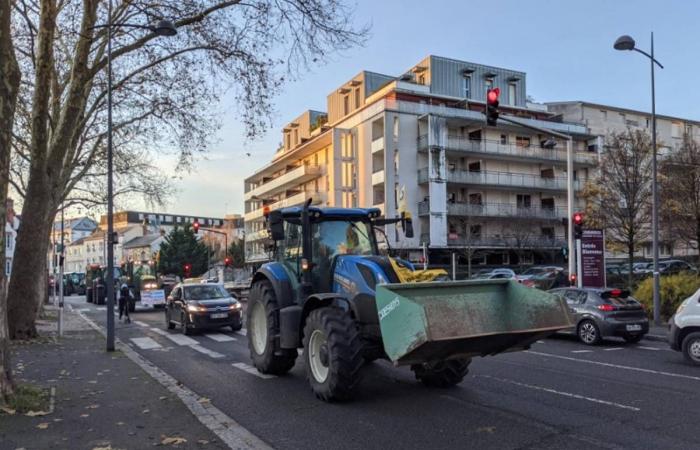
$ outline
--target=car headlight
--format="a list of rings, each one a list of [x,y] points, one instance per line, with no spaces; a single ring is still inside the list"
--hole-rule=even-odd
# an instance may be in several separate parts
[[[188,304],[187,307],[187,311],[190,312],[202,312],[207,310],[206,308],[201,306],[192,304]]]
[[[235,303],[229,306],[230,311],[231,310],[236,311],[241,310],[242,306],[240,303]]]

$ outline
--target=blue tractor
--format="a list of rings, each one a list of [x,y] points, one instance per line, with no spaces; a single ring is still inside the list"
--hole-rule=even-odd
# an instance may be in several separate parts
[[[518,346],[523,348],[555,329],[542,322],[536,325],[536,332],[522,327],[516,331],[500,327],[500,322],[509,325],[519,321],[507,316],[527,303],[534,291],[507,280],[489,280],[482,282],[444,282],[445,271],[418,271],[406,262],[380,254],[374,228],[397,223],[409,239],[413,234],[410,217],[384,219],[377,208],[317,208],[307,202],[304,206],[286,208],[269,212],[267,218],[269,233],[274,244],[272,261],[265,264],[254,274],[249,295],[247,313],[247,333],[251,358],[258,371],[267,374],[284,374],[293,368],[301,347],[308,381],[317,398],[327,401],[350,399],[356,393],[363,365],[376,359],[389,359],[396,365],[410,365],[417,379],[427,386],[446,387],[459,383],[467,373],[472,355],[496,354]],[[497,288],[503,293],[508,289],[518,294],[515,303],[500,302],[504,308],[494,308],[495,299],[483,293]],[[560,308],[566,308],[554,297],[542,292],[555,308],[551,318],[560,326]],[[537,313],[517,314],[529,317],[542,317],[543,305],[538,298]],[[414,338],[423,332],[408,331],[410,326],[426,328],[423,339],[419,342]],[[471,328],[470,335],[461,332],[467,322]],[[416,307],[413,300],[426,303],[427,307]],[[419,299],[411,298],[411,293],[418,293]]]

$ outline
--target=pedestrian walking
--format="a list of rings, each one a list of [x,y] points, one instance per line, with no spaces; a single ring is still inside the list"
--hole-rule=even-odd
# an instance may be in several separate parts
[[[129,305],[132,295],[128,286],[126,283],[122,283],[120,290],[119,301],[118,299],[119,307],[119,320],[121,320],[123,315],[125,316],[125,323],[130,323]]]

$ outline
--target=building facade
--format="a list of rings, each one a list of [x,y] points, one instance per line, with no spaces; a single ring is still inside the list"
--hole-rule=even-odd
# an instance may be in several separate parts
[[[547,103],[547,109],[565,121],[580,123],[588,128],[590,133],[599,136],[602,142],[612,133],[619,133],[628,130],[643,130],[651,135],[651,114],[647,112],[581,101],[564,101]],[[680,147],[686,134],[696,140],[700,142],[700,122],[671,116],[657,114],[657,142],[659,159],[663,159],[671,150]],[[665,239],[662,228],[660,232],[660,238],[659,253],[661,258],[694,256],[698,255],[698,250],[690,245],[674,240]],[[653,258],[651,239],[640,246],[636,254],[639,258]],[[627,254],[610,252],[607,257],[614,258],[626,258]]]
[[[526,73],[435,56],[429,56],[398,77],[363,71],[327,96],[327,114],[309,110],[283,128],[283,144],[271,161],[244,181],[246,260],[252,264],[267,259],[267,235],[264,222],[264,210],[302,204],[309,199],[316,205],[346,207],[378,207],[386,217],[395,217],[405,210],[414,218],[414,238],[405,238],[394,225],[386,228],[387,244],[416,261],[426,246],[432,264],[445,264],[454,251],[478,264],[515,264],[562,260],[561,249],[565,246],[566,190],[566,143],[521,126],[499,122],[498,127],[487,127],[483,113],[487,89],[498,87],[501,92],[501,113],[527,124],[573,136],[575,191],[579,191],[597,165],[599,140],[582,125],[563,121],[542,108],[529,108],[526,102]]]

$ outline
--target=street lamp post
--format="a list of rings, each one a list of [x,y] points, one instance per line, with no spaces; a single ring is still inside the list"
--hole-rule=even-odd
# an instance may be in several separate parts
[[[651,34],[651,54],[637,48],[634,39],[627,35],[620,36],[615,42],[613,47],[617,50],[635,51],[642,54],[650,59],[651,67],[651,81],[652,135],[652,236],[653,258],[653,320],[656,325],[660,325],[660,295],[659,264],[659,209],[658,196],[657,173],[656,119],[655,108],[655,64],[663,69],[663,65],[654,58],[654,48],[653,31]]]
[[[161,20],[154,26],[148,26],[124,23],[112,24],[112,0],[108,0],[108,7],[107,24],[95,26],[94,28],[107,28],[107,105],[108,109],[107,138],[107,274],[105,278],[106,283],[107,305],[107,351],[114,351],[115,347],[114,316],[114,247],[115,239],[113,221],[113,156],[112,133],[112,34],[113,28],[135,28],[148,30],[159,36],[173,36],[178,33],[173,23],[166,20]]]

